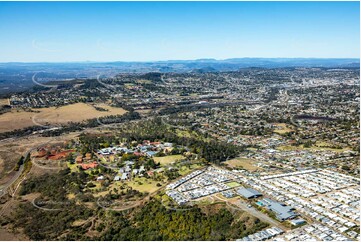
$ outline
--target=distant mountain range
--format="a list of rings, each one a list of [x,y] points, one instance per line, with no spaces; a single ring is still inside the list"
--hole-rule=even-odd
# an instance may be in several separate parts
[[[292,67],[359,67],[360,63],[360,59],[356,58],[233,58],[224,60],[208,59],[184,60],[151,61],[139,62],[136,61],[132,62],[117,61],[113,62],[75,62],[53,63],[48,62],[30,63],[16,62],[4,63],[0,63],[0,68],[6,67],[11,68],[41,68],[52,68],[68,69],[68,70],[76,68],[98,68],[102,67],[117,68],[122,71],[137,72],[143,72],[144,70],[151,69],[151,71],[179,72],[186,71],[192,71],[193,69],[204,68],[214,68],[215,71],[233,71],[238,70],[241,68],[256,67],[269,68]]]

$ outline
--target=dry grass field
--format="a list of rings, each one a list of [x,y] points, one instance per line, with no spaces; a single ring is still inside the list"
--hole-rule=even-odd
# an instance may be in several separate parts
[[[289,128],[287,124],[283,123],[278,123],[274,124],[277,126],[277,129],[274,130],[275,133],[282,134],[288,133],[294,131],[293,129]]]
[[[5,105],[9,105],[9,99],[0,99],[0,106]]]
[[[147,192],[152,193],[160,189],[161,188],[156,185],[158,182],[150,180],[143,177],[136,177],[135,179],[127,183],[127,185],[131,186],[132,188],[141,192]],[[139,181],[140,183],[140,184],[138,183]]]
[[[155,157],[153,158],[155,162],[161,162],[159,163],[163,166],[165,166],[180,160],[184,158],[184,156],[180,155],[168,155],[170,156],[159,157]]]
[[[236,158],[225,162],[229,167],[234,168],[241,168],[245,169],[249,171],[254,171],[260,168],[255,165],[255,161],[251,159],[245,158]]]
[[[126,110],[121,108],[111,107],[105,104],[99,104],[96,106],[109,110],[107,111],[97,111],[93,106],[83,103],[70,104],[72,105],[63,106],[58,108],[54,107],[46,108],[33,109],[35,112],[28,112],[21,110],[13,110],[10,112],[0,115],[0,133],[14,130],[36,125],[58,124],[62,124],[70,122],[79,122],[88,119],[111,115],[120,115],[126,113]]]

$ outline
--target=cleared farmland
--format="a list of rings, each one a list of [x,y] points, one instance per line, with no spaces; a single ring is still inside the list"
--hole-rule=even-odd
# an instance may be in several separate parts
[[[14,130],[36,125],[58,124],[62,124],[70,122],[79,122],[85,120],[104,116],[113,115],[120,115],[126,113],[127,111],[121,108],[111,107],[105,104],[97,104],[96,106],[108,110],[106,111],[98,111],[91,105],[83,103],[70,104],[72,105],[63,106],[58,108],[54,107],[33,109],[33,112],[29,112],[21,110],[13,110],[10,112],[0,115],[0,133]]]

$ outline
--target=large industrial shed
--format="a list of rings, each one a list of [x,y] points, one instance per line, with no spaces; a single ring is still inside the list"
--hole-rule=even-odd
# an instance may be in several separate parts
[[[255,198],[262,196],[263,195],[259,192],[251,188],[239,188],[237,191],[237,193],[244,197],[248,199]]]
[[[272,200],[267,198],[264,199],[259,202],[269,210],[275,213],[276,216],[278,220],[283,221],[287,219],[291,219],[296,217],[299,215],[293,211],[296,209],[286,205]]]

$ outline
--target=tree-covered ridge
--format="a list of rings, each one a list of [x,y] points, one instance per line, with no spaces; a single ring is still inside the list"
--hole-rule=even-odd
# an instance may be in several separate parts
[[[104,232],[100,239],[103,240],[189,240],[233,240],[254,232],[268,226],[259,220],[246,216],[238,218],[239,214],[235,215],[225,208],[222,208],[218,211],[212,214],[207,214],[197,207],[189,210],[170,210],[166,208],[157,200],[153,199],[138,211],[131,221],[133,224],[132,228],[126,227],[124,221],[115,220]],[[126,233],[130,231],[132,233]]]
[[[25,195],[33,193],[38,193],[42,194],[35,200],[43,202],[38,206],[46,208],[44,210],[36,207],[29,201],[22,202],[13,213],[13,225],[17,228],[22,228],[24,233],[32,240],[54,240],[61,239],[63,235],[74,237],[73,239],[88,239],[84,235],[86,231],[86,226],[73,228],[73,223],[78,220],[87,220],[96,214],[96,211],[87,207],[84,203],[86,200],[85,195],[80,192],[83,181],[87,179],[85,173],[71,173],[66,169],[54,174],[47,174],[37,177],[31,177],[25,181],[20,191],[20,195]],[[68,199],[67,195],[70,191],[78,193],[75,199]]]
[[[207,205],[200,207],[195,206],[188,210],[171,210],[163,206],[159,199],[155,197],[136,208],[121,212],[106,210],[96,205],[96,199],[92,196],[81,191],[79,187],[86,178],[83,173],[71,173],[67,169],[54,174],[49,174],[27,180],[21,192],[22,195],[39,192],[41,200],[56,201],[55,206],[49,206],[58,210],[45,210],[34,207],[29,201],[21,203],[14,212],[13,218],[1,223],[12,223],[14,227],[20,229],[32,240],[154,240],[233,240],[253,233],[267,226],[267,224],[243,212],[230,210],[221,204]],[[71,191],[77,195],[71,199],[66,195]]]

